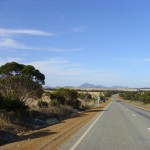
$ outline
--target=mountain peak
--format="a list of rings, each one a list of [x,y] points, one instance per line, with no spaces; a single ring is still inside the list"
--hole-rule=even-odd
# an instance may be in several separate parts
[[[101,85],[97,85],[86,83],[82,84],[78,87],[81,88],[106,88],[106,87]]]

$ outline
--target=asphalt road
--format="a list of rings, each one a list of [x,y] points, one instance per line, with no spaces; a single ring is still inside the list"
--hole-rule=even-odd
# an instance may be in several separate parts
[[[109,107],[102,111],[98,113],[98,115],[87,125],[81,129],[78,133],[62,146],[61,150],[150,150],[150,111],[146,111],[124,103],[118,101],[116,96],[113,96],[113,99]]]

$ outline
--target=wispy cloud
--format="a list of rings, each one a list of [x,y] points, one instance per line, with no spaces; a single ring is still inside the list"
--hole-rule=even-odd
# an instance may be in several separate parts
[[[66,30],[67,31],[60,32],[60,36],[62,34],[66,34],[79,33],[83,32],[88,28],[85,26],[76,26],[78,27],[74,27]]]
[[[7,37],[17,35],[21,35],[19,34],[25,35],[40,36],[56,36],[56,34],[55,33],[51,33],[39,30],[31,29],[10,29],[0,28],[0,36],[3,37]]]
[[[64,58],[51,58],[51,59],[39,61],[30,62],[30,64],[31,64],[38,68],[44,72],[48,75],[60,76],[64,75],[68,76],[69,75],[74,75],[79,73],[78,67],[80,67],[80,64],[73,64],[68,60]],[[74,71],[76,70],[77,72]]]
[[[34,49],[31,47],[29,47],[12,39],[8,38],[3,38],[1,39],[0,40],[0,47],[4,48],[8,48],[19,49]]]
[[[80,64],[73,63],[68,60],[64,58],[54,58],[47,60],[30,62],[29,64],[31,64],[37,68],[46,75],[46,84],[51,85],[57,86],[55,85],[78,85],[85,82],[97,83],[104,84],[108,83],[109,84],[114,83],[119,80],[119,75],[117,74],[115,74],[109,71],[102,71],[89,68],[85,68]]]
[[[66,51],[70,52],[74,52],[83,50],[83,48],[72,48],[68,49],[60,48],[49,47],[44,49],[47,51],[56,52],[62,52]],[[41,50],[43,50],[43,48],[38,49]]]
[[[41,51],[45,50],[43,51],[58,52],[62,52],[66,51],[70,52],[79,51],[83,49],[81,48],[73,48],[67,49],[63,48],[47,47],[34,47],[26,45],[22,43],[16,41],[16,40],[9,38],[1,38],[0,41],[0,48],[16,49],[29,50],[34,50]]]
[[[100,84],[107,85],[105,84],[111,85],[115,84],[119,79],[119,77],[118,73],[116,74],[113,73],[113,72],[105,70],[99,70],[88,68],[84,68],[82,64],[74,63],[65,58],[52,58],[45,60],[33,61],[31,62],[18,57],[19,58],[8,57],[10,58],[0,58],[0,65],[2,65],[8,62],[15,61],[21,63],[33,65],[34,67],[38,69],[43,73],[45,74],[46,80],[46,85],[55,86],[60,85],[58,86],[70,85],[77,86],[81,84],[81,83],[90,82],[88,83]]]
[[[3,65],[8,62],[13,62],[13,61],[17,62],[21,62],[25,60],[24,58],[20,57],[13,57],[1,58],[0,56],[0,66]]]

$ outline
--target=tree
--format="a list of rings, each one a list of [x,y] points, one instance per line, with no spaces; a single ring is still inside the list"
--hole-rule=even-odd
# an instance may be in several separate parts
[[[31,79],[36,82],[42,85],[43,84],[45,84],[44,79],[45,81],[45,77],[44,74],[43,74],[38,70],[33,67],[34,66],[29,65],[19,64],[15,62],[10,62],[12,63],[6,63],[6,64],[1,66],[0,69],[0,76],[1,78],[5,78],[11,76],[20,76],[24,77],[28,79]]]
[[[40,73],[40,71],[35,69],[33,66],[29,65],[25,65],[16,63],[17,62],[12,62],[10,63],[6,63],[6,64],[1,66],[0,69],[0,92],[2,95],[3,96],[8,97],[12,97],[20,100],[26,102],[27,99],[32,98],[36,99],[41,97],[43,92],[42,84],[44,84],[45,77],[44,74]]]

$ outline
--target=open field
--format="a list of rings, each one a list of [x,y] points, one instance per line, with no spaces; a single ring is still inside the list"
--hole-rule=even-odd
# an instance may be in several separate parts
[[[53,150],[57,149],[72,135],[84,125],[92,118],[98,113],[96,112],[98,112],[109,104],[111,100],[110,99],[105,103],[101,103],[101,107],[99,108],[92,109],[86,112],[79,113],[78,116],[71,118],[65,120],[60,123],[32,132],[26,133],[26,135],[25,135],[16,141],[13,142],[13,143],[2,146],[1,145],[1,150],[18,150],[23,149],[21,150],[34,149],[42,149],[46,150],[53,149]]]

